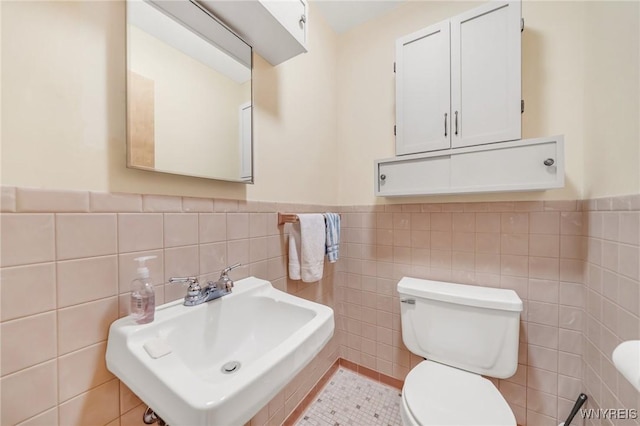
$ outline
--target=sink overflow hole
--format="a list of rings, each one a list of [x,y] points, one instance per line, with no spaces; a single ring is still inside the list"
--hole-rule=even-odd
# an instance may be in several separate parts
[[[241,363],[237,361],[231,361],[229,362],[224,364],[221,368],[222,373],[226,374],[230,374],[235,372],[239,370],[241,366]]]

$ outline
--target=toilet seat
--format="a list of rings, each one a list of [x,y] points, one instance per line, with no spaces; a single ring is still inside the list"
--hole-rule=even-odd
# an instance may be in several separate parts
[[[451,367],[431,361],[423,361],[408,373],[402,391],[403,407],[410,412],[403,413],[403,417],[408,416],[411,423],[424,426],[442,426],[446,425],[467,426],[516,426],[516,421],[513,413],[507,403],[494,385],[488,380],[479,375]]]

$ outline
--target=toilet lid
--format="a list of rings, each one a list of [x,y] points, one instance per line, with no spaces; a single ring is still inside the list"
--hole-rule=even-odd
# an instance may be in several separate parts
[[[461,370],[431,361],[424,361],[409,372],[405,380],[402,394],[412,415],[418,423],[424,426],[436,425],[477,426],[483,425],[492,426],[516,426],[516,420],[509,406],[494,385],[488,380],[479,375]]]

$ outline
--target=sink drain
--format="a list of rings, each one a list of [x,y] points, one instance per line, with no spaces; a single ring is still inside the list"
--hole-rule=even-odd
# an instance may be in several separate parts
[[[229,362],[224,364],[221,368],[221,372],[225,374],[230,374],[235,372],[239,370],[242,364],[238,361],[231,361]]]

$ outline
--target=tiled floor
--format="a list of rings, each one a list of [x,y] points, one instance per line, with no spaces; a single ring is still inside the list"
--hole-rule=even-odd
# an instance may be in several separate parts
[[[397,426],[401,425],[400,411],[401,395],[399,390],[374,381],[344,368],[339,368],[318,395],[316,399],[298,421],[297,426],[338,426],[342,425],[365,426]]]

